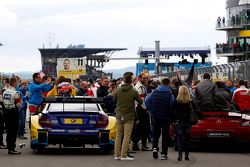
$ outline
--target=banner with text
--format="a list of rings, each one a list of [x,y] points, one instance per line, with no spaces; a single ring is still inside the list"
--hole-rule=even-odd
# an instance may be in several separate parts
[[[65,76],[63,77],[74,79],[79,78],[79,75],[86,75],[86,58],[57,58],[57,76]]]

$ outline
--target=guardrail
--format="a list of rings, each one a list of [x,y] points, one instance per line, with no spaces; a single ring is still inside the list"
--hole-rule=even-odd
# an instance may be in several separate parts
[[[199,80],[203,79],[203,75],[206,73],[210,73],[212,77],[213,81],[221,80],[224,81],[229,80],[236,81],[241,80],[241,79],[250,81],[250,60],[246,61],[234,62],[231,63],[213,66],[212,67],[208,67],[196,68],[194,71],[194,80]],[[182,71],[168,72],[170,73],[160,74],[152,77],[157,78],[159,79],[163,77],[170,77],[168,78],[176,77],[178,73],[180,74],[182,79],[186,78],[187,77],[190,70],[180,70]]]

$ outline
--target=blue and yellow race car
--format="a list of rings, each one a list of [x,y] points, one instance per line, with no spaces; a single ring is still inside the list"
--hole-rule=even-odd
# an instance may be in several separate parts
[[[113,148],[115,140],[116,132],[115,126],[116,120],[114,116],[110,116],[106,113],[104,111],[101,104],[104,102],[103,98],[85,97],[50,97],[45,99],[46,106],[40,114],[31,116],[31,139],[30,148],[40,151],[52,144],[53,145],[59,144],[59,146],[70,147],[84,147],[88,144],[93,145],[97,145],[104,151],[106,151]]]

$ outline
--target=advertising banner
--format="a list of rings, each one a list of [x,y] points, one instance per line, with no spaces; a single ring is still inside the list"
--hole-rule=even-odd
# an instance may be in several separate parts
[[[63,77],[74,79],[79,78],[79,75],[86,75],[86,58],[57,58],[57,76],[65,76]]]
[[[223,72],[215,72],[217,73],[213,73],[212,76],[212,81],[215,82],[220,81],[224,81],[224,83],[227,79],[228,81],[228,77],[227,73]]]

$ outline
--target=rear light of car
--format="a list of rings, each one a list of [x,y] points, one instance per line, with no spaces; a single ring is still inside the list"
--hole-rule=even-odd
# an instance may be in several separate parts
[[[47,127],[48,128],[52,127],[52,123],[48,116],[46,115],[42,115],[39,119],[39,124],[43,127]]]
[[[105,128],[108,124],[108,117],[104,115],[100,114],[98,120],[96,120],[95,128]]]
[[[246,121],[242,123],[241,126],[250,126],[250,121]]]

